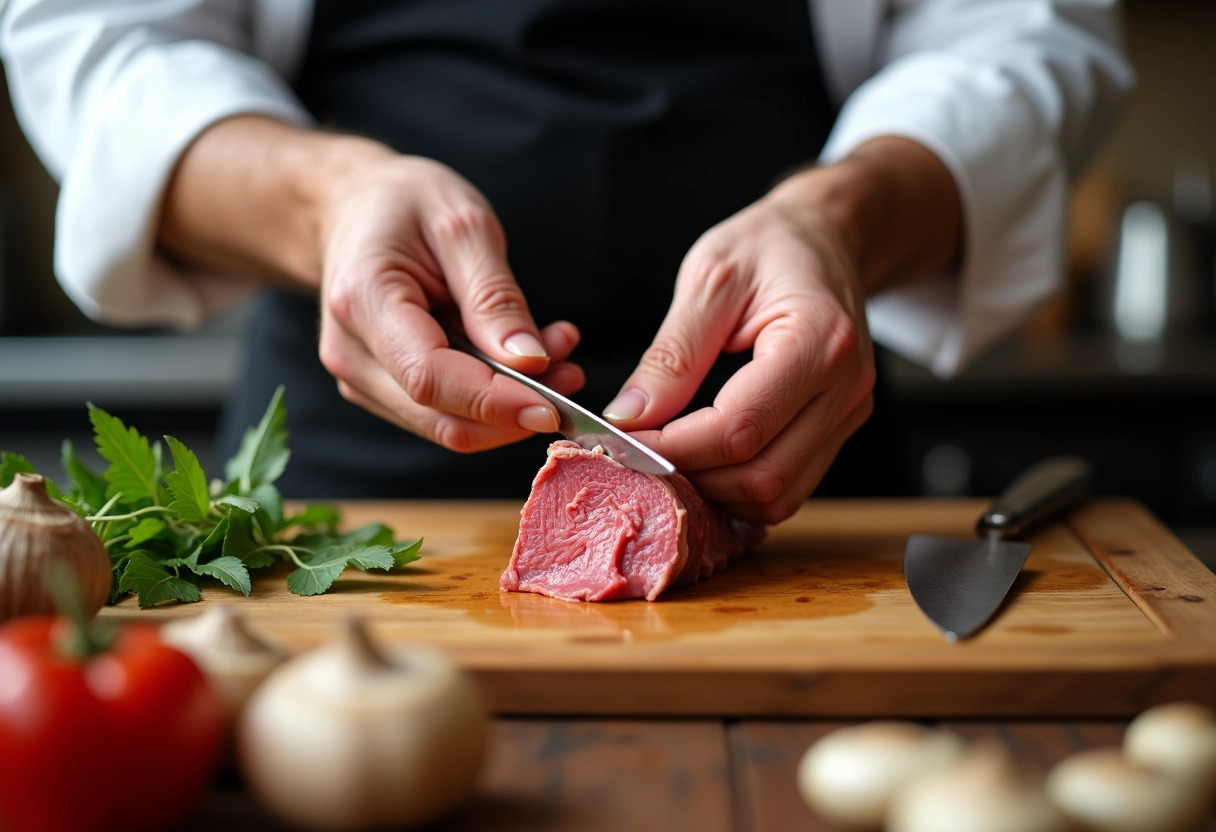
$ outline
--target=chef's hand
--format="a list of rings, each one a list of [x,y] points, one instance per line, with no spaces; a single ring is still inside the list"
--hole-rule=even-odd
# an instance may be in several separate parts
[[[772,525],[790,516],[816,487],[844,443],[870,416],[875,375],[873,350],[866,326],[864,302],[867,291],[901,277],[937,272],[957,258],[961,223],[957,192],[948,172],[930,152],[905,139],[885,138],[868,143],[839,165],[806,171],[789,178],[762,199],[707,232],[690,250],[679,271],[672,305],[653,342],[605,414],[672,461],[706,495],[738,517]],[[717,393],[713,405],[672,421],[689,403],[720,353],[753,349],[753,356]]]
[[[450,168],[425,158],[391,155],[354,169],[334,190],[320,229],[325,244],[322,264],[320,357],[347,400],[457,452],[482,450],[557,429],[558,415],[549,401],[470,356],[452,349],[435,315],[457,310],[467,335],[483,352],[568,394],[584,384],[581,370],[566,360],[580,337],[572,323],[558,322],[539,330],[507,263],[504,233],[486,198]]]
[[[582,370],[566,360],[580,338],[575,326],[561,321],[538,329],[507,263],[503,230],[484,196],[451,169],[428,159],[400,155],[374,141],[301,128],[260,116],[242,115],[218,122],[197,138],[184,153],[165,192],[158,231],[158,245],[185,259],[321,294],[320,356],[346,398],[391,422],[462,453],[489,448],[557,429],[557,414],[547,400],[468,355],[450,349],[440,323],[462,323],[468,337],[485,353],[568,394],[583,384]]]

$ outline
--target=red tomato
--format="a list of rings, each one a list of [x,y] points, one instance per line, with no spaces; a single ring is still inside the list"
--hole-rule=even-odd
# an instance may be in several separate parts
[[[187,655],[160,642],[154,627],[129,627],[121,631],[110,649],[83,660],[65,657],[56,646],[66,624],[48,615],[18,619],[0,627],[0,827],[7,832],[103,832],[111,830],[150,832],[169,828],[190,814],[207,788],[220,751],[223,725],[222,708],[199,669]]]

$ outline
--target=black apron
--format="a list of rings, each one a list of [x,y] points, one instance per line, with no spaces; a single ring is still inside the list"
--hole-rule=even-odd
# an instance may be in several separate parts
[[[668,307],[680,261],[699,235],[762,196],[782,175],[816,157],[835,116],[822,83],[806,0],[647,0],[317,0],[311,37],[295,90],[322,126],[375,138],[403,152],[441,160],[479,188],[491,202],[507,233],[509,262],[540,326],[564,317],[579,326],[584,338],[574,357],[587,371],[588,385],[575,399],[598,411],[617,393],[656,331]],[[245,426],[256,420],[276,385],[285,383],[292,458],[280,486],[291,497],[525,497],[551,436],[538,437],[501,449],[462,456],[403,431],[344,401],[317,358],[317,301],[273,290],[258,303],[251,325],[243,380],[233,393],[221,433],[220,452],[232,453]],[[850,464],[842,492],[874,492],[890,453],[870,443],[870,460]],[[705,404],[745,356],[724,357],[692,406]]]

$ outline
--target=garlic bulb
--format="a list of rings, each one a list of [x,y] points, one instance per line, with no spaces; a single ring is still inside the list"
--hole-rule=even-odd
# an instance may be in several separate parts
[[[1072,828],[1070,821],[1050,800],[1043,788],[1042,779],[1023,767],[1018,766],[1002,744],[977,742],[975,746],[952,764],[929,773],[913,775],[895,792],[887,816],[886,832],[1069,832]]]
[[[372,644],[362,624],[351,622],[339,640],[284,663],[256,690],[237,723],[237,755],[247,785],[265,806],[288,822],[319,830],[352,830],[420,825],[451,809],[471,792],[480,770],[489,730],[486,708],[472,679],[444,654],[428,646],[383,650]]]
[[[880,829],[891,798],[900,784],[912,774],[940,767],[953,761],[962,753],[963,741],[958,735],[912,723],[885,721],[875,721],[839,729],[823,737],[810,747],[802,759],[798,772],[798,788],[808,804],[827,820],[852,828]]]
[[[48,495],[43,477],[19,472],[8,487],[0,491],[0,621],[19,615],[55,612],[55,606],[46,581],[47,570],[53,564],[64,564],[75,577],[82,604],[87,615],[94,615],[106,601],[111,587],[110,561],[102,542],[84,519]]]
[[[1195,779],[1211,798],[1216,798],[1216,712],[1205,706],[1195,703],[1180,702],[1150,708],[1135,718],[1126,731],[1123,744],[1125,757],[1134,762],[1178,776]]]
[[[203,671],[222,703],[230,723],[234,723],[239,713],[257,687],[288,655],[286,650],[251,632],[242,617],[231,606],[217,605],[197,616],[170,621],[161,627],[160,636],[163,641],[189,654]]]
[[[1048,792],[1055,803],[1088,832],[1189,832],[1197,829],[1206,811],[1206,797],[1195,781],[1176,777],[1126,760],[1119,748],[1103,748],[1076,753],[1062,761],[1052,770],[1047,782]]]

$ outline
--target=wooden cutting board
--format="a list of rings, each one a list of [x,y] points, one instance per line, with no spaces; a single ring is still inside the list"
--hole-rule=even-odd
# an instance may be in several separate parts
[[[286,592],[284,571],[257,578],[250,599],[213,585],[199,604],[139,611],[132,598],[102,613],[109,618],[153,622],[197,614],[209,604],[230,603],[266,632],[295,649],[307,649],[328,637],[352,613],[366,618],[376,636],[389,642],[426,642],[443,646],[480,678],[496,710],[505,713],[589,714],[889,716],[1128,716],[1154,703],[1186,698],[1216,704],[1216,578],[1137,502],[1098,498],[1030,537],[1034,548],[1004,607],[986,630],[964,643],[948,644],[915,607],[902,576],[902,552],[910,532],[969,537],[984,501],[810,501],[798,515],[774,529],[752,554],[710,580],[671,591],[656,602],[579,603],[498,591],[498,581],[516,538],[519,504],[496,502],[349,503],[342,506],[349,525],[382,520],[402,537],[424,535],[423,559],[395,574],[349,571],[327,595],[303,599]]]

